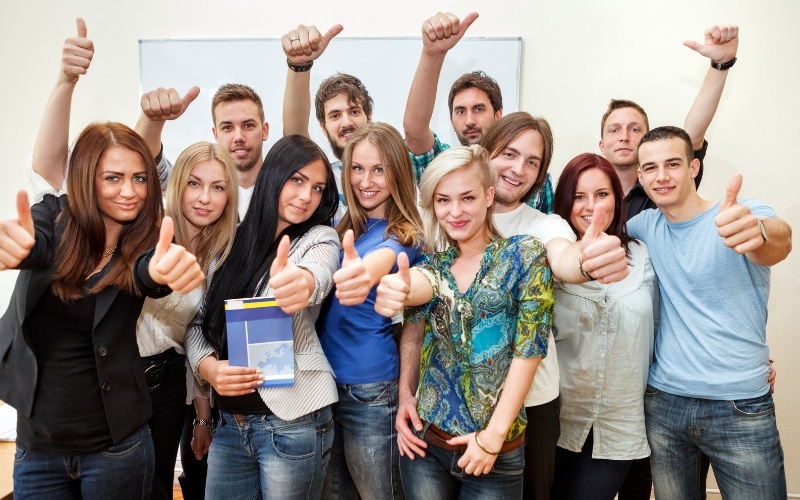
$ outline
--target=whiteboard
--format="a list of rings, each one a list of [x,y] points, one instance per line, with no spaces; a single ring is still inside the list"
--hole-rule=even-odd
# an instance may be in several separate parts
[[[173,162],[182,149],[199,140],[215,141],[212,134],[211,100],[218,87],[226,83],[241,83],[253,87],[262,99],[270,131],[264,152],[282,136],[282,104],[287,66],[279,38],[258,39],[183,39],[139,40],[140,54],[140,95],[158,87],[174,87],[182,96],[191,86],[198,85],[202,92],[180,119],[166,123],[162,136],[165,152]],[[311,70],[311,116],[309,124],[311,136],[333,159],[327,140],[321,131],[315,116],[313,98],[322,80],[338,72],[351,74],[361,79],[374,101],[372,120],[390,123],[402,133],[402,119],[410,85],[419,59],[422,43],[420,37],[362,38],[335,37]],[[503,93],[503,104],[505,113],[517,110],[519,105],[521,45],[521,37],[463,38],[447,55],[441,75],[431,127],[445,143],[458,144],[450,123],[447,101],[450,86],[461,74],[481,69],[498,81]]]

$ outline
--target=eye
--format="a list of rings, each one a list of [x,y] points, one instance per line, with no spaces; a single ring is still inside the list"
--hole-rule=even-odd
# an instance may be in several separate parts
[[[105,180],[108,182],[117,182],[119,179],[119,177],[115,175],[109,175],[105,177]]]
[[[251,123],[246,123],[244,126],[245,129],[251,129],[255,127],[255,124]]]
[[[455,112],[456,115],[463,115],[465,111],[462,109],[457,109]]]
[[[300,185],[303,183],[303,179],[301,177],[297,176],[294,176],[290,178],[289,181],[293,183],[293,184]]]
[[[642,171],[648,173],[653,171],[655,167],[651,165],[648,165],[641,168]]]
[[[535,160],[531,160],[526,164],[531,168],[538,169],[539,165],[538,164]]]
[[[351,112],[352,115],[357,116],[361,114],[361,110],[359,109],[353,109]]]
[[[221,130],[226,131],[230,131],[232,127],[229,125],[225,125],[221,127]]]
[[[477,106],[475,109],[476,112],[481,112],[485,111],[486,108],[482,106]]]
[[[324,191],[325,187],[325,185],[316,185],[312,188],[315,192],[316,193],[321,193]]]
[[[188,186],[195,187],[199,185],[199,184],[197,181],[193,180],[189,180],[187,183]]]
[[[328,116],[330,120],[335,120],[339,118],[339,113],[334,113]]]
[[[582,201],[585,199],[585,195],[581,194],[575,194],[574,199],[577,201]]]
[[[444,204],[449,202],[450,201],[446,198],[440,197],[435,200],[437,204]]]
[[[214,184],[213,189],[220,192],[224,192],[225,191],[225,187],[221,185],[215,185]]]
[[[463,197],[463,201],[467,202],[469,201],[473,201],[475,198],[476,197],[470,195],[468,196]]]
[[[604,198],[608,197],[610,193],[606,192],[599,192],[597,195],[598,198]]]
[[[615,133],[619,130],[616,128],[611,128],[607,131],[610,133]]]
[[[133,180],[135,183],[144,184],[148,181],[147,180],[146,176],[145,176],[138,175],[133,177]]]
[[[505,158],[509,159],[513,159],[515,155],[510,151],[506,151],[504,154]]]
[[[352,171],[358,173],[363,173],[364,169],[361,166],[355,165],[352,166]]]
[[[373,171],[373,173],[382,175],[384,172],[384,171],[383,167],[376,167]]]

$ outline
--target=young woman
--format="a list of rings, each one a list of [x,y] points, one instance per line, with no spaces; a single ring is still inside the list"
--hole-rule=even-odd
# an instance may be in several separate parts
[[[229,257],[214,273],[202,308],[187,332],[187,347],[191,363],[197,374],[212,385],[220,413],[209,452],[206,497],[211,498],[318,498],[321,492],[325,468],[333,441],[331,404],[338,399],[333,374],[320,345],[314,326],[321,304],[333,286],[332,277],[338,266],[340,245],[335,231],[327,225],[339,204],[332,170],[323,152],[311,140],[298,136],[288,136],[279,140],[268,153],[257,179],[248,212],[238,229]],[[293,386],[253,389],[262,383],[263,377],[258,369],[229,365],[224,300],[273,295],[281,309],[292,315],[295,375]]]
[[[593,154],[582,154],[571,160],[562,171],[555,194],[555,212],[569,222],[579,239],[585,237],[594,218],[607,217],[610,221],[597,228],[619,238],[628,255],[629,273],[625,279],[607,286],[591,280],[583,284],[555,283],[556,305],[554,315],[555,338],[559,354],[561,406],[560,418],[561,432],[557,447],[553,496],[557,499],[613,499],[624,479],[631,462],[650,454],[645,431],[643,399],[653,350],[654,332],[654,313],[657,309],[656,278],[645,245],[629,237],[624,226],[626,220],[624,196],[620,182],[613,168],[603,157]],[[614,217],[608,217],[595,209],[602,204]]]
[[[165,217],[159,238],[157,227],[162,214],[161,197],[154,161],[143,140],[130,129],[116,122],[89,125],[77,139],[70,159],[67,187],[71,195],[49,196],[29,209],[25,193],[18,198],[18,219],[0,222],[0,267],[21,269],[9,307],[0,324],[0,397],[18,410],[14,484],[14,498],[102,498],[116,496],[121,490],[130,498],[148,498],[153,474],[152,441],[146,423],[152,410],[135,339],[136,320],[142,308],[143,294],[156,297],[168,294],[171,288],[186,294],[200,284],[204,278],[195,257],[172,242],[172,221]],[[147,249],[156,245],[155,254]]]
[[[335,373],[339,400],[334,411],[335,432],[332,459],[327,471],[324,498],[403,498],[398,464],[399,458],[394,421],[397,412],[398,396],[399,357],[390,319],[375,314],[374,307],[377,284],[384,275],[394,271],[397,253],[404,252],[414,261],[422,246],[422,226],[417,208],[413,171],[405,144],[397,129],[383,123],[368,123],[355,131],[344,150],[342,183],[348,210],[336,228],[344,247],[341,269],[334,274],[337,294],[329,298],[330,306],[322,321],[321,340],[324,351]]]
[[[425,226],[425,254],[410,272],[405,255],[398,257],[399,272],[381,279],[375,310],[388,317],[408,306],[421,306],[411,312],[410,321],[426,320],[417,411],[424,424],[418,433],[427,443],[427,456],[401,459],[400,468],[406,496],[412,499],[487,498],[521,498],[525,420],[523,402],[541,358],[545,356],[553,306],[552,281],[542,245],[536,239],[522,235],[503,240],[492,223],[493,181],[486,151],[478,145],[450,149],[438,156],[424,173],[419,188]]]

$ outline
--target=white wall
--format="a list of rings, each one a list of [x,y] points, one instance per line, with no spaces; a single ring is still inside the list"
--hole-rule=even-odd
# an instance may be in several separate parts
[[[647,109],[652,126],[681,123],[708,67],[708,61],[681,45],[684,39],[701,39],[704,28],[713,23],[738,23],[741,27],[740,60],[731,72],[721,107],[707,136],[711,144],[700,194],[712,200],[722,195],[726,181],[734,171],[744,173],[743,196],[761,198],[774,206],[778,213],[800,232],[800,203],[794,195],[800,183],[792,146],[800,135],[800,103],[796,91],[800,75],[796,26],[800,15],[800,3],[790,0],[767,2],[708,0],[577,2],[442,0],[436,7],[462,15],[474,9],[482,14],[470,30],[470,36],[523,36],[522,109],[548,118],[557,138],[552,171],[555,175],[574,154],[597,150],[600,118],[610,97],[634,99]],[[310,0],[306,2],[241,1],[235,2],[144,0],[139,2],[4,0],[0,4],[0,111],[0,144],[4,153],[0,217],[12,216],[15,190],[27,187],[21,168],[32,147],[38,122],[58,69],[62,41],[75,33],[74,16],[83,16],[97,48],[93,66],[76,91],[73,116],[73,137],[88,121],[112,119],[133,125],[138,114],[138,38],[225,37],[277,37],[300,22],[323,27],[342,22],[347,36],[416,36],[423,20],[433,13],[430,1],[410,0],[402,3]],[[799,250],[773,269],[768,340],[779,371],[776,398],[790,492],[800,493],[800,371],[792,356],[800,350],[798,293]],[[0,304],[7,302],[13,282],[12,272],[0,274]],[[275,68],[275,78],[282,79],[286,68]]]

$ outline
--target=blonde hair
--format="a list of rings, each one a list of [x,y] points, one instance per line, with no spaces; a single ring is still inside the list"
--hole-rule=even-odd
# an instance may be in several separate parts
[[[196,256],[203,271],[208,274],[211,261],[218,258],[218,266],[226,259],[232,247],[238,219],[238,180],[236,167],[233,159],[228,151],[220,145],[208,142],[198,142],[186,148],[179,156],[170,177],[166,192],[166,212],[174,221],[176,243],[189,249],[193,248],[186,219],[182,211],[182,198],[187,187],[190,174],[195,165],[204,161],[216,161],[224,165],[227,201],[220,218],[206,226],[196,238]]]
[[[420,204],[423,213],[424,231],[424,252],[429,253],[442,251],[451,246],[456,246],[456,242],[441,228],[433,207],[435,191],[441,180],[449,174],[461,170],[468,170],[480,183],[485,191],[493,187],[495,175],[489,164],[489,155],[485,148],[476,144],[468,146],[453,147],[439,154],[431,163],[422,175],[419,186],[420,192]],[[493,205],[487,208],[485,224],[490,236],[501,236],[493,222]]]
[[[405,144],[399,132],[393,127],[385,123],[373,122],[358,128],[351,137],[346,146],[342,158],[342,185],[348,209],[347,213],[337,225],[336,229],[341,238],[348,229],[352,229],[356,239],[364,233],[368,215],[354,194],[350,179],[352,170],[352,156],[354,148],[363,141],[369,141],[379,152],[387,186],[391,195],[385,202],[385,217],[387,221],[386,235],[393,235],[398,242],[405,246],[422,246],[422,221],[416,203],[416,195],[413,170]]]

